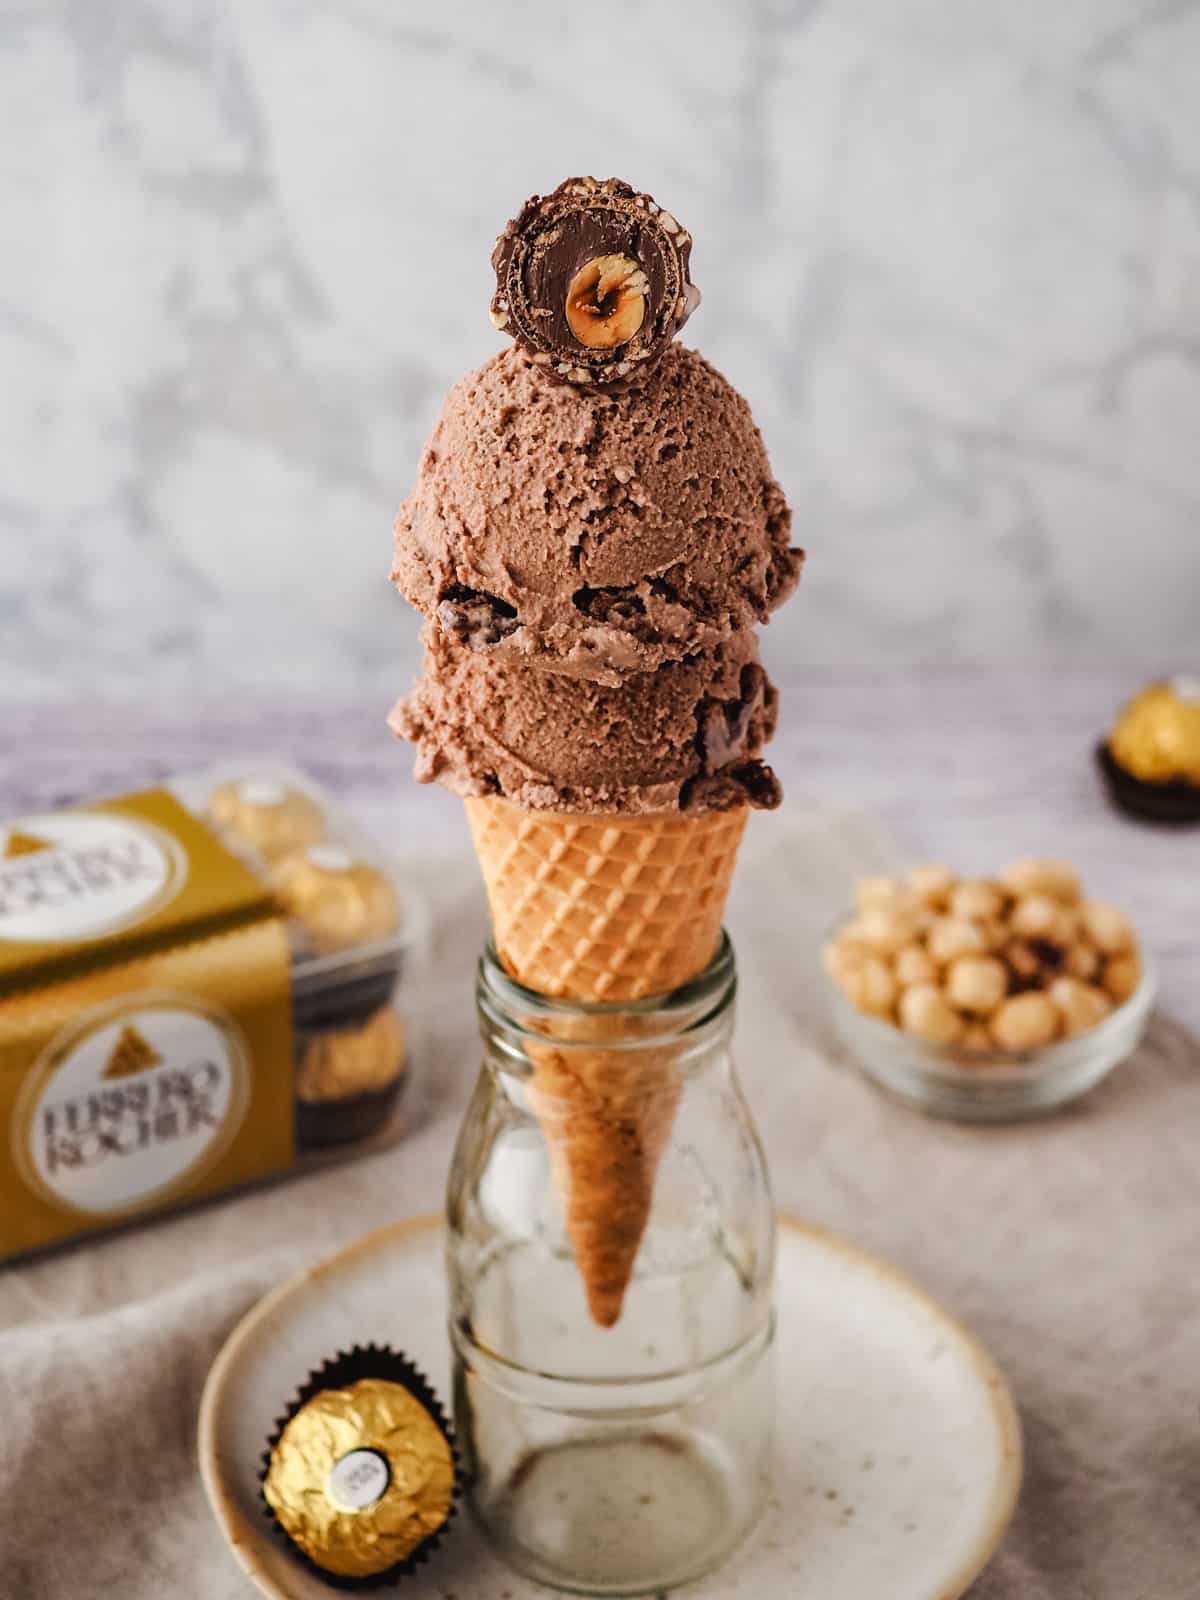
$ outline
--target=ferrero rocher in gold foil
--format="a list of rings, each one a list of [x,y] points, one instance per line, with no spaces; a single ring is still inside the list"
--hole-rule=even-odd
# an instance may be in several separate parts
[[[326,822],[321,807],[301,790],[271,779],[253,777],[222,782],[209,796],[208,809],[213,821],[238,843],[257,852],[266,860],[273,861],[318,842],[325,836]]]
[[[365,1587],[410,1570],[430,1553],[452,1513],[456,1491],[456,1467],[447,1424],[435,1395],[415,1368],[395,1352],[369,1347],[338,1357],[311,1378],[269,1448],[262,1484],[263,1496],[282,1532],[320,1574],[339,1586]]]
[[[321,953],[331,953],[380,940],[395,931],[399,921],[399,904],[392,884],[382,872],[338,846],[318,845],[280,859],[272,875],[272,885],[282,909],[303,927],[314,947]]]
[[[1200,820],[1200,677],[1179,677],[1150,684],[1126,704],[1099,755],[1101,766],[1114,800],[1126,810],[1159,821],[1189,822]]]
[[[1200,786],[1200,678],[1152,684],[1131,700],[1122,712],[1110,738],[1111,751],[1120,764],[1139,779],[1156,782],[1186,780]]]
[[[307,1103],[320,1103],[380,1092],[391,1086],[401,1074],[405,1058],[405,1035],[402,1020],[391,1006],[382,1007],[361,1024],[317,1031],[303,1044],[296,1083],[296,1095]]]

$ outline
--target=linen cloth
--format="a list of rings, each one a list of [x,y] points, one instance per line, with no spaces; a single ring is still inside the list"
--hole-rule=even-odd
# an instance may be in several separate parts
[[[813,810],[797,818],[752,819],[729,913],[742,976],[737,1039],[744,1084],[766,1144],[779,1205],[890,1256],[982,1335],[1012,1382],[1024,1422],[1028,1471],[1016,1522],[1003,1550],[972,1593],[980,1600],[1175,1600],[1200,1594],[1200,1318],[1197,1313],[1200,1248],[1200,1048],[1184,1028],[1157,1013],[1140,1054],[1077,1108],[1044,1122],[981,1130],[922,1119],[872,1090],[844,1060],[827,1027],[817,952],[828,922],[847,903],[854,875],[888,866],[894,849],[877,825],[847,812]],[[410,864],[432,907],[436,934],[431,979],[423,992],[429,1030],[424,1067],[431,1097],[427,1119],[402,1145],[345,1166],[250,1192],[0,1271],[0,1596],[5,1600],[163,1600],[167,1595],[242,1600],[251,1593],[209,1513],[195,1463],[196,1410],[208,1366],[236,1322],[261,1294],[299,1266],[400,1215],[439,1209],[450,1148],[479,1061],[471,978],[486,920],[474,862],[466,852]]]

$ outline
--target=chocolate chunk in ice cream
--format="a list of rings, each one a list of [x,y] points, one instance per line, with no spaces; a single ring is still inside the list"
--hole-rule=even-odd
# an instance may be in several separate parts
[[[495,644],[512,634],[519,625],[517,612],[514,607],[496,596],[473,590],[463,585],[453,583],[442,595],[438,603],[437,618],[442,628],[455,639],[474,648],[480,648]]]
[[[778,694],[760,665],[751,662],[741,669],[737,698],[704,701],[698,714],[698,749],[705,773],[711,775],[746,756],[752,730],[756,730],[760,743],[774,735],[777,718]]]
[[[782,802],[782,789],[772,769],[756,758],[757,751],[774,735],[778,713],[778,692],[757,662],[750,662],[742,667],[735,696],[724,698],[704,697],[696,713],[696,744],[700,770],[680,791],[680,808],[687,810],[725,809],[746,803],[758,809],[774,809]]]
[[[647,195],[618,180],[577,177],[566,180],[548,196],[533,196],[497,239],[492,259],[498,281],[490,312],[495,326],[513,337],[542,376],[554,382],[584,387],[634,386],[662,354],[701,299],[688,274],[692,238],[676,219]]]

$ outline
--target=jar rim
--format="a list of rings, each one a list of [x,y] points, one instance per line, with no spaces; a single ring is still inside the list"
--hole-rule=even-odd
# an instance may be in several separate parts
[[[520,983],[504,967],[492,936],[487,939],[478,965],[477,1000],[481,1016],[508,1035],[545,1041],[548,1034],[561,1046],[595,1049],[602,1038],[604,1050],[643,1050],[685,1035],[693,1036],[717,1021],[731,1008],[737,988],[736,960],[728,934],[722,929],[719,945],[707,966],[690,981],[672,990],[635,1000],[589,1001],[547,996]],[[605,1030],[605,1022],[628,1017],[632,1024],[629,1037],[615,1038]],[[582,1029],[576,1037],[562,1030],[576,1023]],[[596,1021],[597,1032],[590,1032],[588,1022]]]

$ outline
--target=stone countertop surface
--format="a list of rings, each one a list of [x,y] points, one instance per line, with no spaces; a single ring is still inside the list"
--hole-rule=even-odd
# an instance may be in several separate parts
[[[829,1226],[902,1265],[983,1337],[1011,1379],[1023,1417],[1028,1468],[1017,1520],[999,1556],[972,1591],[973,1600],[1195,1600],[1200,1561],[1196,1376],[1200,1368],[1200,1163],[1200,991],[1196,927],[1200,898],[1200,831],[1140,827],[1109,810],[1093,767],[1092,746],[1137,678],[1106,670],[814,674],[784,687],[785,728],[774,749],[792,821],[860,812],[883,824],[903,853],[985,871],[1025,852],[1069,855],[1092,888],[1131,912],[1160,973],[1159,1006],[1140,1055],[1071,1112],[1034,1124],[981,1130],[925,1120],[883,1098],[840,1062],[809,977],[788,988],[787,971],[839,907],[805,903],[804,882],[832,883],[837,871],[761,870],[775,818],[759,820],[730,920],[744,949],[738,1054],[783,1208]],[[77,1429],[80,1526],[95,1527],[86,1558],[62,1542],[31,1482],[0,1480],[24,1539],[9,1570],[24,1600],[124,1590],[134,1598],[183,1591],[202,1567],[206,1600],[235,1600],[247,1592],[212,1527],[194,1473],[193,1438],[182,1422],[151,1435],[148,1418],[169,1374],[173,1416],[192,1416],[206,1366],[236,1317],[285,1272],[399,1213],[435,1210],[478,1051],[461,949],[428,998],[439,1014],[439,1088],[423,1128],[397,1149],[0,1273],[0,1383],[38,1384],[89,1414],[103,1362],[122,1361],[139,1417],[117,1462],[101,1426]],[[245,694],[237,698],[0,708],[0,815],[19,813],[241,757],[295,759],[342,796],[354,814],[399,852],[449,853],[459,875],[438,901],[483,916],[458,801],[412,783],[408,753],[390,741],[383,723],[395,684],[373,697],[298,706]],[[161,1481],[176,1483],[170,1518],[143,1530],[137,1552],[112,1531],[112,1509],[139,1503],[139,1465],[153,1438]],[[12,1449],[32,1460],[54,1414],[47,1399],[41,1433],[18,1407]]]

